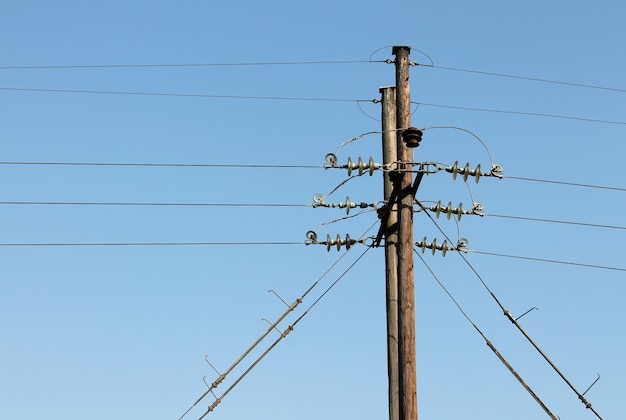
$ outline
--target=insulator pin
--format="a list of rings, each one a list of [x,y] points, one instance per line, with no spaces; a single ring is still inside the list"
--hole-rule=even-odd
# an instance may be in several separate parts
[[[349,214],[351,209],[358,208],[365,209],[370,207],[375,208],[377,205],[377,203],[371,203],[359,202],[361,203],[352,202],[347,196],[345,202],[333,203],[325,203],[324,201],[325,197],[321,194],[316,194],[313,198],[313,207],[340,208],[346,208],[346,214]]]
[[[326,245],[328,252],[333,247],[337,247],[337,251],[341,250],[342,246],[345,246],[348,251],[353,245],[358,243],[365,244],[367,239],[358,240],[352,239],[347,233],[344,240],[338,233],[335,239],[334,239],[328,234],[325,241],[317,241],[317,235],[314,231],[310,231],[306,233],[307,238],[306,245],[317,244],[322,245]]]
[[[414,127],[410,127],[404,130],[403,130],[401,135],[403,141],[408,148],[414,148],[418,147],[422,139],[422,131]]]

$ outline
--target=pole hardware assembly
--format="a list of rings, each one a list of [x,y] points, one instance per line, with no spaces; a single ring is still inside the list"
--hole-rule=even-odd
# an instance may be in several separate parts
[[[348,251],[353,245],[358,244],[365,244],[369,238],[359,239],[361,240],[352,239],[347,233],[344,240],[339,233],[334,240],[329,234],[326,237],[326,241],[318,241],[317,233],[313,231],[308,231],[306,234],[307,240],[305,241],[305,245],[326,245],[328,252],[332,247],[336,247],[339,252],[344,245]]]
[[[348,169],[348,175],[351,176],[353,171],[358,170],[358,175],[361,176],[367,171],[371,177],[375,170],[381,169],[383,166],[380,164],[375,162],[371,156],[366,164],[360,156],[355,164],[349,156],[346,165],[339,165],[337,156],[333,153],[328,153],[325,157],[325,162],[324,168],[327,169],[331,168]]]

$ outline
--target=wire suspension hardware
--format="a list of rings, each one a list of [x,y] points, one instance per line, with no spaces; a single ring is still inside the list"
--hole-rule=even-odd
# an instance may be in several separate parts
[[[502,175],[503,167],[497,164],[492,165],[490,172],[483,172],[479,163],[475,169],[470,169],[470,164],[468,163],[462,168],[459,167],[458,161],[456,161],[454,165],[443,168],[446,172],[452,173],[454,181],[459,174],[466,182],[470,175],[475,178],[475,182],[478,183],[481,176],[492,176],[501,179],[503,178],[503,173]]]
[[[427,237],[424,237],[422,241],[415,242],[415,245],[422,250],[422,253],[424,253],[426,249],[430,249],[433,256],[437,251],[441,252],[443,257],[445,257],[446,253],[451,250],[454,251],[465,252],[468,243],[467,239],[463,238],[459,239],[457,246],[450,246],[447,239],[441,244],[437,244],[437,239],[435,238],[431,243],[427,242]]]
[[[473,203],[473,207],[472,210],[464,210],[462,207],[462,203],[460,203],[458,207],[454,208],[452,206],[452,201],[446,206],[444,207],[441,201],[438,201],[436,205],[424,208],[423,209],[435,212],[437,218],[439,218],[442,213],[446,215],[448,220],[450,220],[452,215],[456,216],[457,220],[461,220],[462,215],[473,215],[484,216],[484,212],[483,214],[482,211],[484,207],[482,203],[478,202]]]
[[[555,417],[544,403],[516,371],[485,335],[464,310],[457,300],[445,286],[419,253],[414,249],[415,254],[418,256],[436,281],[452,301],[457,308],[466,319],[482,337],[487,345],[500,360],[534,399],[539,404],[552,420],[557,420],[557,417]]]
[[[305,242],[306,245],[318,244],[319,245],[326,245],[328,251],[335,246],[339,252],[344,245],[348,251],[353,245],[358,243],[362,244],[366,244],[366,242],[369,238],[359,239],[361,240],[352,239],[348,233],[344,239],[337,233],[336,239],[332,239],[330,235],[328,234],[325,241],[318,241],[317,233],[313,231],[308,231],[306,235],[307,239]]]
[[[325,196],[321,194],[316,194],[313,198],[312,208],[320,207],[333,208],[346,208],[346,214],[349,214],[351,209],[357,208],[366,209],[370,207],[376,209],[379,203],[370,203],[370,204],[363,202],[357,203],[351,201],[347,196],[345,202],[333,203],[325,203]]]
[[[366,164],[360,156],[355,164],[350,157],[349,157],[346,165],[339,165],[337,156],[333,153],[328,153],[325,157],[325,162],[324,169],[333,168],[348,169],[348,175],[351,176],[353,171],[358,170],[358,175],[361,176],[367,171],[371,177],[374,171],[382,168],[384,166],[378,163],[375,163],[371,156]]]

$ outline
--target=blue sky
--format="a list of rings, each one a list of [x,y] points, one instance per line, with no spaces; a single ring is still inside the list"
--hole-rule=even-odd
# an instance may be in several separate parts
[[[345,217],[345,210],[308,207],[316,193],[326,194],[347,178],[345,170],[318,168],[345,140],[380,129],[380,105],[365,100],[379,98],[378,87],[395,84],[390,46],[412,45],[411,81],[415,127],[459,127],[426,130],[414,160],[489,167],[489,153],[467,130],[480,137],[508,178],[468,183],[475,201],[483,202],[487,214],[584,223],[588,226],[488,216],[465,216],[459,225],[442,218],[436,221],[450,238],[467,237],[471,250],[615,268],[596,268],[470,253],[465,257],[514,316],[538,306],[519,322],[581,393],[601,374],[601,380],[585,395],[604,418],[620,418],[625,384],[626,323],[621,315],[624,291],[624,183],[622,171],[626,132],[623,40],[626,35],[626,5],[617,1],[528,1],[523,3],[374,1],[170,2],[3,1],[0,16],[0,203],[0,227],[0,419],[178,419],[216,376],[204,355],[223,373],[268,327],[286,308],[269,288],[291,304],[319,279],[319,284],[279,327],[282,331],[299,318],[367,248],[356,245],[326,276],[320,277],[344,253],[304,244],[306,231],[357,238],[377,232],[375,211],[325,226],[325,222]],[[387,417],[384,279],[383,249],[370,249],[206,418],[217,419],[378,419]],[[527,419],[548,417],[493,354],[416,257],[417,378],[420,419]],[[469,267],[455,253],[423,257],[466,312],[556,416],[566,419],[595,418],[507,319]],[[442,172],[424,177],[417,199],[472,207],[467,185]],[[382,174],[352,179],[326,200],[374,203],[382,199]],[[381,135],[371,134],[340,148],[339,163],[360,157],[381,162]],[[25,67],[145,64],[229,64],[314,61],[360,63],[279,65],[29,68]],[[219,397],[280,335],[273,331],[215,391]],[[99,203],[286,204],[290,206],[165,206],[20,204],[16,202]],[[84,246],[18,246],[14,244],[161,243],[266,243],[262,245]],[[16,163],[130,163],[244,165],[191,167],[139,166],[29,165]],[[429,218],[415,214],[415,238],[445,238]],[[613,88],[609,90],[465,72],[461,69]],[[199,418],[214,399],[210,394],[184,418]],[[452,106],[573,117],[578,119],[457,109]],[[516,179],[527,178],[606,187],[596,188]],[[246,165],[295,166],[288,168],[251,167]],[[127,93],[182,94],[171,96]]]

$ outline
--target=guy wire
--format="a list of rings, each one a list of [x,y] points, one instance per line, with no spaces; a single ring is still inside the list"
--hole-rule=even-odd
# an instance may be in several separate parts
[[[199,419],[201,420],[219,404],[222,400],[255,366],[281,341],[292,331],[295,327],[326,294],[353,268],[364,256],[371,248],[371,246],[366,248],[363,252],[319,297],[295,320],[293,324],[289,325],[285,331],[281,334],[279,338],[272,343],[235,381],[225,392],[212,403]],[[312,285],[298,301],[301,302],[305,295],[309,293],[319,282],[321,278]],[[362,239],[378,222],[377,220],[362,236]],[[350,251],[346,250],[340,259]],[[331,268],[339,262],[338,259]],[[269,328],[273,329],[277,323],[273,326]],[[324,275],[331,269],[329,268]]]
[[[451,293],[443,284],[421,255],[420,255],[414,247],[414,251],[439,285],[449,297],[466,319],[484,339],[487,345],[522,385],[535,400],[544,410],[552,420],[558,420],[550,411],[547,407],[541,400],[525,382],[521,377],[499,352],[478,327],[471,319]]]
[[[457,251],[458,255],[460,256],[474,273],[501,309],[506,317],[511,321],[531,344],[573,391],[582,403],[595,414],[598,419],[602,420],[602,418],[595,410],[582,394],[577,390],[565,376],[532,339],[521,326],[517,320],[503,304],[499,300],[494,293],[488,286],[476,270],[463,254],[462,251]],[[450,240],[446,234],[428,212],[424,212],[431,220],[446,238]],[[416,199],[416,202],[423,208],[422,204]]]
[[[268,328],[239,358],[222,374],[211,385],[196,401],[179,419],[180,420],[203,399],[221,383],[230,372],[238,366],[249,353],[275,329],[279,323],[283,321],[285,317],[297,307],[302,301],[332,269],[345,257],[349,250],[346,250],[342,255],[338,257],[334,263],[324,272],[300,298],[296,299],[292,305],[272,324]]]

